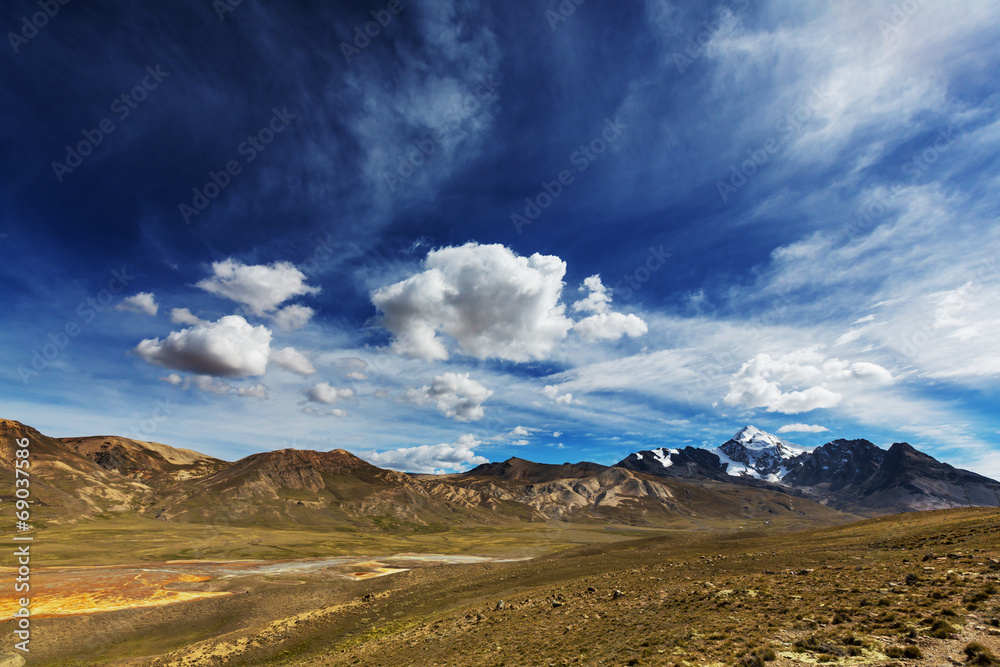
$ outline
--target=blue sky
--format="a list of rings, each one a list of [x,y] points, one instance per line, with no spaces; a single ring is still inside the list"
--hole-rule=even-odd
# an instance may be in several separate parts
[[[115,433],[187,447],[229,459],[278,447],[346,448],[388,468],[453,471],[514,455],[547,462],[590,460],[611,464],[637,449],[721,443],[747,422],[810,447],[837,437],[866,437],[883,446],[904,440],[951,463],[996,476],[1000,433],[1000,227],[998,220],[1000,9],[994,2],[758,2],[489,3],[221,2],[52,4],[16,1],[4,5],[0,174],[0,404],[3,414],[57,436]]]

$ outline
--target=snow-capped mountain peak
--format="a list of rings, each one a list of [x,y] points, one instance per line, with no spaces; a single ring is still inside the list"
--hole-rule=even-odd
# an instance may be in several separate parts
[[[735,476],[747,476],[774,481],[780,480],[789,471],[784,462],[810,450],[785,441],[752,425],[748,425],[735,434],[733,438],[719,447],[712,450],[726,466],[727,474]]]

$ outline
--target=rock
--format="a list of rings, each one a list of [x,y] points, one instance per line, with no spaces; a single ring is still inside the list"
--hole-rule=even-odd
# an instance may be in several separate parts
[[[0,667],[22,667],[27,664],[24,657],[18,654],[4,654],[0,656]]]
[[[495,608],[497,610],[504,610],[506,607],[504,600],[500,600],[497,604]]]
[[[612,597],[613,599],[617,599],[623,596],[624,596],[624,594],[621,590],[615,589],[613,592]]]
[[[553,600],[551,604],[553,608],[557,608],[563,606],[563,603],[557,600]]]
[[[588,587],[586,592],[593,593],[597,592],[597,589],[593,587]]]

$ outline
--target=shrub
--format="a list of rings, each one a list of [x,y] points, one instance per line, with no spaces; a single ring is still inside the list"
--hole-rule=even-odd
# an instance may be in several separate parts
[[[757,649],[740,657],[738,664],[739,667],[764,667],[765,663],[775,660],[777,656],[776,652],[770,648]]]
[[[970,664],[979,665],[986,667],[992,666],[997,664],[997,659],[987,648],[978,642],[972,642],[967,645],[964,650]]]
[[[944,620],[938,619],[931,626],[930,630],[928,631],[928,635],[934,638],[943,639],[948,639],[951,633],[956,631],[956,629]]]

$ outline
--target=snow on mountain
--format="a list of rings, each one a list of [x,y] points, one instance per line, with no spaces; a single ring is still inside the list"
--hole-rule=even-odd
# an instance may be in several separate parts
[[[779,481],[791,470],[786,464],[789,460],[813,450],[790,443],[748,424],[724,444],[710,451],[718,456],[720,460],[726,467],[726,473],[731,476],[746,476],[774,482]]]

